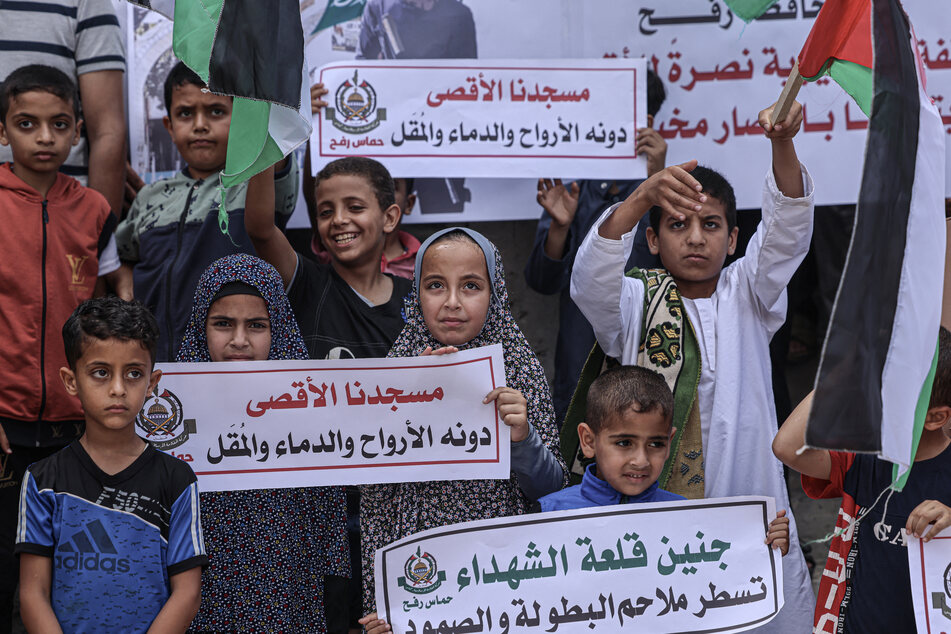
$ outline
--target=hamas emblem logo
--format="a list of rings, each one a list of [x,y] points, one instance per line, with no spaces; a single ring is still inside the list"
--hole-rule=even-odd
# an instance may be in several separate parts
[[[331,122],[334,127],[347,134],[364,134],[378,127],[385,119],[386,112],[385,108],[377,108],[377,95],[372,86],[365,80],[361,80],[355,70],[354,76],[341,84],[336,90],[334,100],[335,108],[325,108],[325,118]]]
[[[190,433],[196,433],[195,419],[184,420],[181,402],[173,393],[166,389],[162,391],[161,396],[157,394],[151,402],[147,401],[136,418],[136,424],[141,431],[140,435],[158,449],[165,451],[175,448],[186,442]]]
[[[436,559],[428,552],[424,553],[417,547],[417,551],[408,558],[404,566],[404,576],[398,577],[397,582],[399,586],[414,594],[425,594],[435,591],[446,579],[446,573],[437,569]]]

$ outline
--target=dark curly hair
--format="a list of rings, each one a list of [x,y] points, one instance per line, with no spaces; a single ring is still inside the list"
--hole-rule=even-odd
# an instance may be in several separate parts
[[[77,361],[81,358],[85,348],[91,338],[102,340],[113,338],[125,341],[138,341],[149,353],[154,365],[159,331],[155,316],[139,301],[126,301],[114,296],[86,300],[73,312],[64,325],[62,330],[67,361],[70,367],[75,370]]]

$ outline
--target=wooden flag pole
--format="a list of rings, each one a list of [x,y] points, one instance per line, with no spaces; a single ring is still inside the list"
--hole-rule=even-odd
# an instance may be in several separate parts
[[[770,125],[774,127],[776,123],[784,120],[788,114],[790,109],[798,94],[803,82],[803,77],[799,74],[798,67],[798,60],[796,60],[787,79],[786,83],[773,111],[770,120]]]

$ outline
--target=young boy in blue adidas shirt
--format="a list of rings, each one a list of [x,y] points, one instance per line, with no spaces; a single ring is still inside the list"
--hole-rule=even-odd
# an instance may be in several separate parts
[[[84,301],[62,328],[69,367],[59,370],[67,392],[78,397],[84,409],[85,432],[79,441],[29,467],[22,484],[15,551],[20,557],[20,602],[23,621],[30,632],[185,632],[199,608],[201,567],[208,564],[201,536],[196,478],[188,464],[153,448],[136,434],[134,421],[162,373],[153,369],[158,330],[154,317],[140,304],[111,297]]]
[[[652,370],[637,366],[618,366],[602,374],[592,382],[588,392],[585,421],[578,425],[578,435],[583,455],[596,460],[585,469],[582,483],[542,497],[539,502],[542,512],[622,504],[685,500],[681,496],[659,488],[658,481],[670,451],[670,443],[675,431],[672,425],[674,398],[664,378]],[[789,541],[789,521],[782,509],[770,524],[765,542],[787,554]]]

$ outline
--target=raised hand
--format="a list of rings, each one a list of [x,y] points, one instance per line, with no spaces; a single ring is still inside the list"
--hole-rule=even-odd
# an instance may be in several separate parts
[[[647,175],[649,177],[664,169],[666,161],[667,143],[657,131],[649,127],[637,129],[636,146],[636,152],[646,154],[647,158]]]
[[[570,188],[566,187],[560,179],[539,179],[537,187],[537,201],[552,218],[552,223],[562,228],[569,226],[576,214],[578,205],[579,188],[576,182],[571,183]]]

